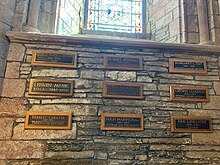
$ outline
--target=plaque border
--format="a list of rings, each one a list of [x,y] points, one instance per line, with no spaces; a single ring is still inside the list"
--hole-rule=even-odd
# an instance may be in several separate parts
[[[31,95],[35,95],[50,96],[73,96],[74,89],[73,91],[73,89],[74,81],[70,80],[56,80],[52,79],[54,80],[42,79],[30,79],[29,87],[29,91],[28,94]],[[31,90],[33,86],[34,81],[35,82],[58,82],[65,83],[69,83],[71,84],[71,88],[70,93],[51,93],[47,92],[49,93],[43,92],[32,92]]]
[[[202,87],[186,86],[170,86],[170,99],[174,101],[182,101],[197,102],[209,102],[210,98],[209,97],[209,88],[207,87]],[[205,99],[201,98],[183,98],[185,97],[178,98],[174,96],[174,89],[185,89],[200,90],[205,90],[206,92],[206,97]]]
[[[102,113],[101,116],[101,130],[118,131],[116,130],[120,131],[118,130],[123,131],[143,131],[144,129],[144,115],[142,114],[126,114],[110,113]],[[126,127],[106,127],[105,124],[105,118],[107,117],[125,117],[134,118],[138,118],[142,119],[140,120],[141,124],[140,122],[141,127],[140,128]]]
[[[71,130],[72,128],[72,113],[70,112],[51,112],[35,111],[27,111],[26,114],[25,120],[25,124],[24,128],[27,129],[48,129],[53,130],[51,129],[56,130]],[[32,115],[39,115],[52,116],[63,115],[68,116],[68,125],[64,127],[65,126],[53,126],[37,125],[29,125],[28,120],[29,122],[29,117]]]
[[[202,59],[187,59],[173,58],[169,58],[169,73],[179,73],[194,74],[207,74],[207,61]],[[204,63],[204,70],[200,71],[187,69],[178,69],[178,70],[174,68],[174,62],[177,62],[175,61],[182,62],[200,62]]]
[[[104,57],[103,64],[104,68],[109,69],[124,70],[132,70],[137,71],[135,70],[139,71],[137,70],[143,70],[143,57],[139,56],[135,56],[123,55],[118,55],[120,56],[114,55],[105,55]],[[133,67],[118,66],[114,67],[116,66],[109,66],[108,63],[108,57],[115,57],[124,58],[128,58],[139,59],[140,61],[140,62],[139,66],[135,68]]]
[[[102,96],[106,98],[121,98],[136,99],[143,99],[144,95],[143,97],[143,84],[141,83],[132,83],[118,82],[108,81],[104,81],[103,83],[103,87]],[[107,94],[107,85],[110,85],[108,84],[113,85],[121,85],[132,86],[136,86],[140,87],[140,95],[138,96],[132,96],[128,95],[130,96],[118,95],[113,95]]]
[[[51,50],[33,50],[32,52],[32,56],[31,65],[34,66],[45,66],[54,67],[71,68],[77,68],[77,53],[75,52],[58,51]],[[51,62],[42,62],[36,61],[36,59],[37,53],[54,54],[62,54],[68,56],[73,56],[73,58],[74,60],[72,64],[68,64],[62,63],[64,64],[57,62],[58,63],[54,62],[53,63]]]
[[[171,128],[171,132],[176,133],[182,133],[180,132],[185,133],[183,132],[188,133],[209,133],[213,132],[212,129],[212,120],[210,116],[175,116],[171,115],[170,121],[171,120],[170,126]],[[208,120],[209,122],[209,129],[184,129],[176,128],[175,124],[175,120],[178,119],[199,119]]]

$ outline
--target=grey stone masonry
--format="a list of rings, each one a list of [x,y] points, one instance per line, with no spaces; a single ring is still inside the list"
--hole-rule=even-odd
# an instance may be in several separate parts
[[[3,80],[4,87],[0,104],[0,111],[1,123],[5,126],[0,131],[1,148],[0,153],[0,162],[6,162],[11,165],[24,164],[77,164],[81,165],[92,164],[121,164],[125,165],[136,164],[149,164],[153,165],[164,164],[218,164],[220,160],[219,138],[220,130],[219,119],[220,101],[219,70],[220,48],[215,46],[205,46],[181,44],[168,44],[138,40],[87,38],[80,36],[70,37],[25,33],[7,32],[11,42],[6,68],[6,76]],[[24,130],[24,119],[26,111],[59,112],[71,112],[73,117],[71,130]],[[100,127],[101,115],[104,113],[144,114],[144,131],[102,131]],[[33,66],[31,64],[32,50],[50,50],[76,52],[78,57],[77,68],[69,68]],[[28,94],[30,79],[43,79],[74,80],[74,93],[72,97],[66,96],[54,96],[32,95]],[[170,115],[183,116],[211,116],[213,133],[171,133],[170,128]],[[102,96],[103,81],[134,83],[143,84],[143,99],[106,98]],[[210,102],[179,102],[170,100],[170,85],[181,86],[202,86],[209,88]],[[169,73],[169,58],[203,59],[207,61],[208,73],[204,75]],[[143,70],[136,71],[119,69],[106,69],[103,65],[104,56],[109,54],[119,56],[124,55],[143,57]],[[23,152],[15,152],[19,149],[26,150]],[[14,154],[8,154],[8,150]]]

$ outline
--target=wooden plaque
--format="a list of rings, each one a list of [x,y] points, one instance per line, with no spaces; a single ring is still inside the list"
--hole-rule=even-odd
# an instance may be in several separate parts
[[[103,97],[114,98],[124,98],[139,99],[143,99],[143,84],[133,83],[109,82],[103,82]]]
[[[207,132],[212,132],[212,125],[211,118],[206,116],[171,116],[171,132],[199,132],[203,133]]]
[[[110,69],[127,70],[143,70],[143,61],[142,57],[138,56],[134,56],[122,55],[118,56],[114,55],[107,55],[105,56],[104,57],[104,68]]]
[[[71,113],[67,112],[35,112],[29,111],[26,113],[25,124],[25,129],[69,129],[67,130],[71,129],[72,123],[72,117]]]
[[[101,114],[101,130],[114,130],[131,131],[140,131],[144,130],[144,115],[142,114],[124,114],[105,113]]]
[[[203,74],[207,74],[207,64],[206,60],[202,60],[186,59],[170,58],[169,59],[169,72],[172,73],[180,73]]]
[[[29,94],[34,95],[43,95],[60,96],[72,96],[73,94],[73,81],[67,80],[53,80],[35,79],[31,79],[30,81]]]
[[[73,53],[62,51],[48,51],[40,50],[36,50],[32,52],[32,60],[31,64],[34,66],[44,66],[57,67],[72,68],[76,68],[77,66],[77,55],[74,51]]]
[[[192,102],[190,101],[201,102],[208,102],[209,100],[209,92],[208,87],[200,87],[184,86],[170,86],[170,96],[171,100],[178,101],[187,101]]]

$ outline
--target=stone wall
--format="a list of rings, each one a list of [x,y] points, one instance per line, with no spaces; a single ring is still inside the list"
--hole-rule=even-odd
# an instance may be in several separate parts
[[[152,40],[164,42],[176,43],[180,43],[181,41],[181,36],[180,38],[181,33],[180,22],[180,5],[178,0],[149,0],[148,3],[147,7],[149,11],[148,14],[148,18],[149,24],[148,28],[150,28],[150,32],[152,36]]]
[[[11,40],[3,91],[0,103],[0,123],[4,126],[0,130],[0,163],[10,165],[31,164],[35,165],[42,164],[77,164],[81,165],[88,164],[109,164],[113,165],[120,164],[149,164],[153,165],[166,164],[220,164],[220,156],[219,140],[220,132],[220,106],[219,102],[220,96],[219,70],[220,64],[220,52],[218,47],[208,47],[154,43],[137,40],[116,40],[75,37],[64,37],[19,33],[7,33]],[[72,130],[24,130],[24,119],[26,111],[63,112],[73,112]],[[72,69],[31,66],[32,50],[64,50],[70,52],[78,52],[78,68]],[[111,113],[144,114],[144,131],[100,131],[100,116],[102,112]],[[46,96],[28,95],[29,83],[31,78],[44,79],[51,79],[74,80],[74,97]],[[213,133],[170,133],[170,115],[211,116],[213,124]],[[102,97],[102,81],[144,83],[144,100],[128,99],[110,99]],[[170,85],[182,86],[183,85],[204,86],[209,88],[210,102],[206,103],[194,102],[175,102],[170,100],[169,91]],[[204,75],[182,74],[169,74],[168,69],[168,61],[169,57],[196,59],[207,59],[208,74]],[[103,68],[103,59],[104,55],[118,55],[141,56],[144,62],[144,71],[109,70]]]
[[[15,5],[15,0],[7,0],[9,1],[0,2],[0,92],[1,94],[2,79],[4,76],[6,64],[7,54],[9,42],[5,35],[6,32],[12,29],[12,22],[14,13]]]

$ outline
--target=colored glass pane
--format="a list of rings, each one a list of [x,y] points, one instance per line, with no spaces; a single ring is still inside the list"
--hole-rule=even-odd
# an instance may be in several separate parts
[[[103,0],[89,0],[88,13],[88,27],[86,27],[90,30],[96,30],[115,31],[119,32],[136,33],[141,33],[142,31],[142,1],[140,0],[107,0],[109,1]]]

